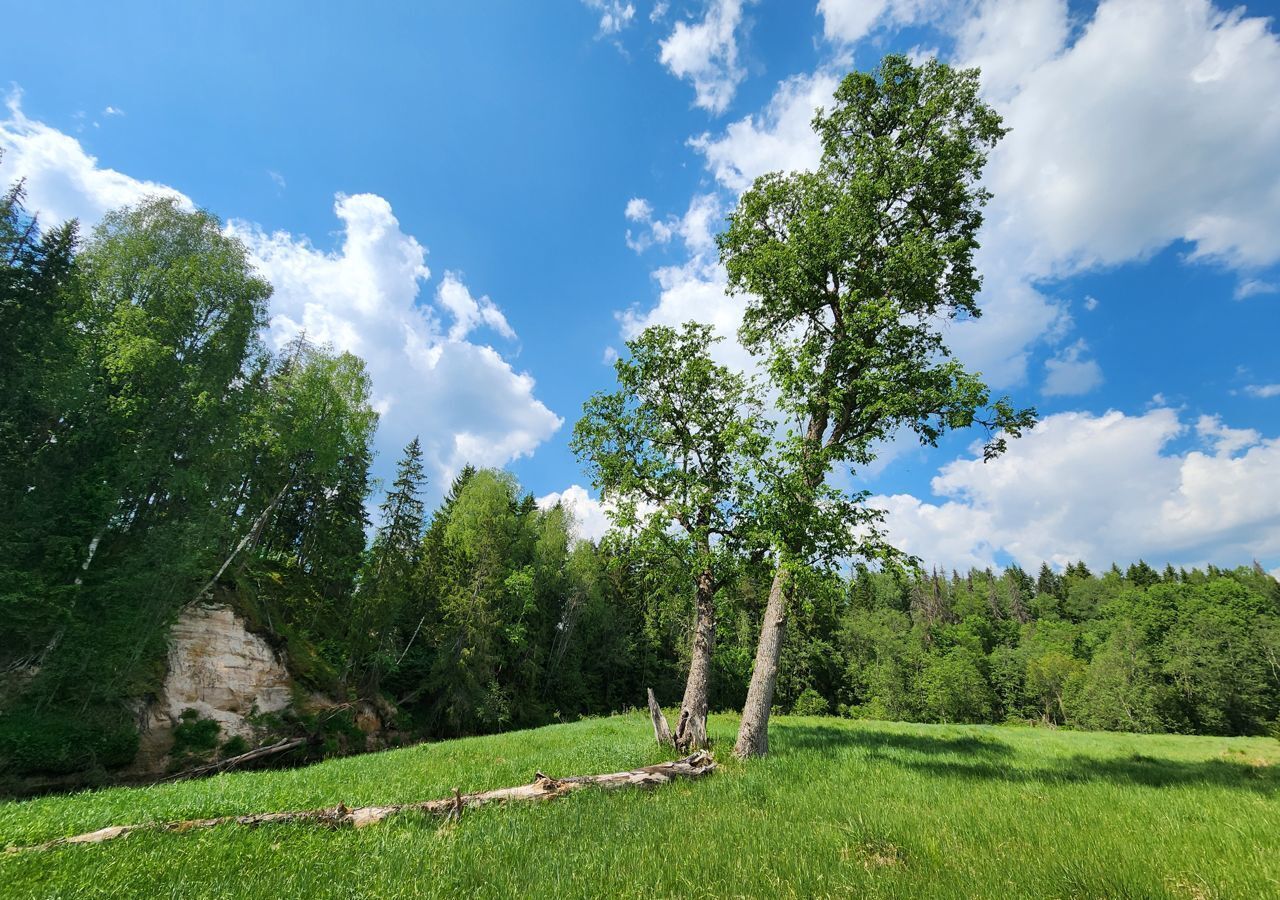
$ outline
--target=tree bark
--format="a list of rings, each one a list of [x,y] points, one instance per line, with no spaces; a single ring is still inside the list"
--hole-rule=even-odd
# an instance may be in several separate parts
[[[750,683],[734,753],[738,758],[745,759],[766,756],[768,751],[768,725],[776,684],[785,632],[786,614],[790,576],[780,555],[771,587],[763,621]],[[805,468],[803,472],[804,484],[810,494],[810,502],[815,502],[812,494],[825,478],[828,467],[814,465],[824,446],[824,439],[830,420],[829,410],[823,405],[811,415],[806,431]],[[836,432],[842,431],[843,425],[837,421]]]
[[[775,573],[768,599],[747,697],[744,706],[734,755],[743,759],[766,756],[768,750],[768,724],[777,677],[785,629],[787,592],[789,576],[784,568],[779,567]]]
[[[648,688],[648,705],[656,740],[659,746],[675,747],[665,715],[657,701],[652,688]]]
[[[707,724],[712,658],[715,642],[715,582],[710,570],[704,570],[697,579],[696,600],[696,617],[689,672],[674,739],[676,747],[683,751],[708,747]]]

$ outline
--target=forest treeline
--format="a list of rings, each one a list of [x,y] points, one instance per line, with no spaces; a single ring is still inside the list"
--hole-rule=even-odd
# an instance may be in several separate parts
[[[689,665],[695,559],[670,543],[617,529],[597,545],[575,539],[571,513],[560,506],[542,510],[508,472],[467,468],[452,481],[439,508],[426,510],[423,460],[417,440],[407,447],[372,528],[367,514],[375,414],[362,361],[297,338],[272,354],[261,341],[269,289],[215,218],[160,198],[112,214],[83,242],[72,224],[45,230],[26,212],[16,187],[0,206],[1,289],[0,499],[1,753],[15,771],[57,771],[127,762],[136,746],[133,700],[155,690],[163,676],[167,629],[184,604],[209,595],[228,601],[288,652],[294,672],[307,686],[341,699],[378,696],[391,702],[407,735],[449,736],[528,726],[638,706],[650,685],[667,704],[678,701]],[[1018,568],[945,574],[903,568],[799,570],[774,705],[786,711],[943,722],[1040,722],[1117,730],[1244,734],[1272,729],[1280,710],[1280,584],[1259,568],[1157,572],[1143,563],[1095,574],[1078,562],[1059,574],[1044,566],[1035,578]],[[710,707],[741,708],[772,574],[769,561],[747,555],[719,574]]]

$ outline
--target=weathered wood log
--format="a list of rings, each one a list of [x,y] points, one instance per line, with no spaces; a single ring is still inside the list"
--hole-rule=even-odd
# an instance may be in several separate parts
[[[652,688],[648,688],[648,705],[653,726],[656,740],[659,745],[674,748],[676,743],[672,737],[666,717],[657,701]]]
[[[494,803],[552,800],[580,789],[594,786],[606,789],[634,786],[642,787],[663,785],[679,778],[697,778],[712,773],[717,766],[709,753],[700,752],[681,759],[623,772],[553,779],[539,772],[531,784],[461,795],[455,788],[452,796],[442,799],[391,805],[350,808],[341,803],[334,807],[301,811],[274,812],[167,822],[109,826],[96,831],[57,839],[37,845],[7,848],[6,853],[40,851],[81,844],[97,844],[143,830],[153,830],[179,833],[227,824],[236,824],[249,827],[290,822],[311,822],[329,827],[363,827],[380,822],[390,816],[403,811],[415,811],[452,818],[460,817],[463,811]]]
[[[310,741],[307,737],[284,739],[274,744],[258,748],[223,760],[180,772],[170,776],[168,780],[182,780],[222,772],[243,764],[296,749],[305,745]]]

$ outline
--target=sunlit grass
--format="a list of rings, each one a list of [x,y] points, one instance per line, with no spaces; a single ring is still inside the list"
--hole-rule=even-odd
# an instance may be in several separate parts
[[[1102,734],[975,726],[926,726],[793,717],[774,720],[772,756],[745,766],[729,758],[736,720],[722,715],[711,722],[722,769],[710,778],[647,792],[584,792],[555,803],[478,810],[454,825],[408,813],[367,829],[331,831],[305,824],[249,829],[231,826],[183,835],[143,832],[110,844],[0,857],[0,895],[16,897],[817,896],[960,897],[1280,897],[1280,743],[1274,740]],[[0,844],[26,844],[115,824],[272,810],[403,801],[522,783],[539,769],[552,775],[589,774],[659,762],[646,716],[631,715],[345,759],[297,770],[226,775],[203,781],[0,804]]]

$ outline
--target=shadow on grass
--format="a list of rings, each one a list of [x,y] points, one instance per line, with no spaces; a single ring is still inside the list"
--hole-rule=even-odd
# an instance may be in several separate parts
[[[832,755],[850,746],[857,746],[871,751],[873,755],[902,751],[923,755],[955,754],[986,759],[1010,756],[1016,752],[1012,746],[995,738],[968,734],[955,735],[889,732],[804,724],[780,723],[775,727],[778,738],[777,749],[781,755],[796,752],[825,754]]]
[[[834,755],[851,747],[862,748],[870,759],[939,777],[1017,783],[1066,784],[1103,781],[1157,788],[1205,785],[1274,796],[1280,794],[1280,767],[1219,759],[1188,762],[1135,754],[1125,757],[1103,757],[1078,754],[1043,764],[1017,765],[1018,749],[991,736],[899,733],[814,725],[787,724],[778,728],[776,748],[780,756],[795,753]]]

